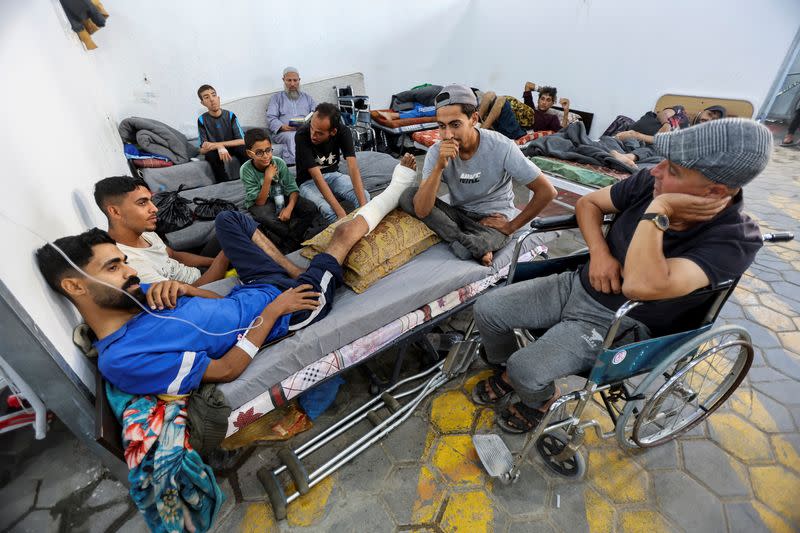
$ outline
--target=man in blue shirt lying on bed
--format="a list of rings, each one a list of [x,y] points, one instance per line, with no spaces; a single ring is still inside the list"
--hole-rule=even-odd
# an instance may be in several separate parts
[[[53,245],[48,244],[36,251],[38,267],[50,287],[70,299],[99,340],[95,344],[99,353],[98,366],[104,377],[121,390],[133,394],[186,394],[199,387],[201,382],[230,382],[242,373],[263,344],[309,325],[325,317],[332,307],[335,290],[342,281],[342,264],[353,245],[373,229],[387,213],[396,207],[400,192],[412,182],[416,175],[414,158],[407,154],[395,170],[392,181],[386,191],[362,208],[354,219],[338,225],[326,251],[315,256],[305,270],[292,263],[257,228],[257,223],[244,213],[225,211],[216,218],[216,233],[226,255],[236,269],[243,284],[225,297],[175,280],[142,284],[113,239],[104,231],[95,228],[79,235],[61,238],[54,243],[76,266],[69,264]]]
[[[98,366],[104,377],[123,391],[134,394],[186,394],[199,387],[201,382],[229,382],[240,375],[263,344],[323,318],[330,311],[336,286],[342,281],[341,263],[361,234],[357,224],[342,224],[336,231],[327,252],[317,255],[303,272],[278,251],[257,228],[256,222],[242,213],[228,211],[216,217],[217,234],[224,250],[235,266],[244,284],[223,298],[210,291],[172,280],[143,285],[113,240],[105,231],[93,229],[79,235],[54,241],[89,277],[83,275],[73,267],[49,244],[36,251],[39,267],[50,286],[70,299],[99,340],[95,344],[99,353]],[[151,311],[145,314],[141,305]]]
[[[409,188],[400,198],[400,207],[424,222],[444,240],[450,243],[454,254],[463,259],[473,258],[487,266],[491,265],[494,251],[503,247],[510,239],[510,235],[534,218],[556,195],[556,191],[538,167],[525,157],[515,143],[498,132],[478,128],[477,98],[470,88],[462,85],[449,85],[435,97],[436,115],[442,140],[431,147],[426,156],[419,188]],[[533,192],[533,197],[518,215],[515,208],[512,179],[525,186]],[[447,184],[451,203],[446,203],[436,197],[442,181]]]

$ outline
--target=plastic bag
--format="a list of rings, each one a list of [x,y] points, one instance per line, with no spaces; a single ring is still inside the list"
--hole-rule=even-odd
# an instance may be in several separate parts
[[[209,199],[196,197],[193,201],[195,205],[194,216],[200,220],[214,220],[219,213],[226,211],[237,211],[237,206],[232,202],[226,200],[213,198]]]
[[[176,231],[185,228],[193,222],[193,215],[189,206],[191,201],[180,196],[179,193],[186,187],[182,184],[177,191],[165,192],[158,193],[153,196],[153,202],[158,209],[156,233],[164,234]]]

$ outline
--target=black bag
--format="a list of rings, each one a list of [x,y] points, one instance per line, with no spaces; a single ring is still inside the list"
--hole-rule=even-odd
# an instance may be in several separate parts
[[[156,232],[162,235],[185,228],[193,222],[193,215],[189,206],[192,202],[180,196],[179,193],[186,187],[182,184],[177,191],[165,192],[158,193],[153,196],[153,202],[158,209],[157,223]]]
[[[237,211],[237,206],[232,202],[221,199],[208,199],[196,197],[192,200],[196,206],[194,212],[195,218],[202,220],[214,220],[218,214],[224,211]]]

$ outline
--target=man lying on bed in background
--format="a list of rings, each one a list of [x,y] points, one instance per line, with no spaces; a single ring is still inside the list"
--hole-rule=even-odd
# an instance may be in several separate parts
[[[557,131],[568,126],[569,122],[570,102],[568,98],[561,98],[558,102],[564,111],[560,121],[556,111],[550,108],[557,102],[557,88],[538,85],[529,81],[525,83],[522,102],[511,96],[504,97],[511,107],[521,127],[538,131]],[[533,92],[538,92],[537,101],[534,105]]]
[[[359,210],[359,216],[337,227],[327,251],[316,256],[305,270],[292,263],[258,230],[256,221],[241,212],[225,211],[215,221],[218,237],[225,253],[235,267],[244,285],[236,288],[226,297],[174,280],[143,284],[123,253],[108,233],[96,228],[79,235],[58,239],[55,243],[88,277],[69,264],[51,244],[46,245],[35,252],[39,269],[51,288],[67,297],[76,307],[97,338],[98,366],[105,379],[126,393],[139,395],[160,394],[186,394],[199,387],[202,382],[228,382],[237,378],[251,362],[263,344],[318,321],[330,311],[337,286],[342,282],[342,264],[353,245],[373,229],[387,213],[396,207],[400,193],[416,179],[415,159],[407,154],[395,169],[392,181],[384,192]],[[153,314],[144,313],[139,304],[147,306]]]
[[[400,198],[400,206],[404,211],[419,218],[444,240],[450,243],[454,254],[463,259],[474,258],[486,266],[491,266],[494,252],[506,244],[513,233],[534,218],[557,194],[555,189],[537,166],[525,157],[514,142],[497,132],[478,128],[477,98],[469,87],[462,85],[451,85],[444,88],[435,99],[437,121],[442,139],[430,148],[426,156],[420,186],[407,189]],[[524,185],[533,192],[533,197],[519,215],[515,209],[512,179]],[[447,184],[450,197],[449,204],[436,197],[442,180]]]
[[[638,170],[637,161],[659,155],[653,148],[654,136],[641,133],[639,129],[648,127],[647,124],[656,122],[662,125],[658,131],[663,133],[677,129],[688,127],[688,119],[683,106],[678,105],[670,108],[666,108],[656,115],[649,111],[633,125],[631,130],[623,131],[615,135],[616,139],[622,142],[627,152],[613,150],[609,151],[613,157],[634,170]],[[719,120],[727,115],[726,107],[715,105],[706,108],[696,116],[691,125],[702,124],[714,120]]]

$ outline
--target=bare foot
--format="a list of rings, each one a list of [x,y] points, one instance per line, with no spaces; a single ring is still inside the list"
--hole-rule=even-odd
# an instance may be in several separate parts
[[[789,145],[793,144],[795,140],[793,134],[787,134],[784,138],[781,144],[784,145]]]
[[[386,111],[379,111],[378,113],[383,119],[388,121],[396,119],[400,118],[399,117],[399,113],[392,112]]]
[[[405,153],[400,160],[400,165],[404,166],[413,170],[416,170],[417,168],[416,158],[410,153]]]
[[[490,251],[488,252],[482,256],[481,261],[480,259],[481,264],[488,267],[492,265],[493,257],[493,252]]]
[[[610,155],[622,163],[626,166],[631,168],[637,171],[639,167],[635,164],[635,160],[633,155],[621,153],[615,150],[611,150]]]

